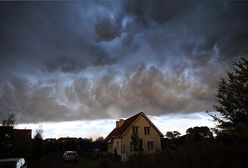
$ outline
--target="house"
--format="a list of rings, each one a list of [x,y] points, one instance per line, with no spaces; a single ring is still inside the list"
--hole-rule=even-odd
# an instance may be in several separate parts
[[[13,136],[14,134],[15,144],[20,146],[26,144],[31,144],[32,136],[32,130],[30,129],[14,129]]]
[[[141,112],[125,120],[121,119],[118,121],[116,121],[116,126],[105,139],[107,143],[108,147],[108,149],[107,149],[109,153],[114,153],[120,155],[122,160],[127,160],[133,153],[134,155],[134,143],[131,137],[135,136],[133,135],[138,135],[138,137],[140,144],[142,148],[143,154],[148,154],[156,152],[161,150],[161,139],[163,135],[158,129],[151,121],[143,112]]]
[[[0,157],[2,157],[7,155],[14,151],[17,152],[23,152],[28,151],[31,144],[31,138],[32,130],[28,129],[14,129],[13,126],[0,126]]]
[[[62,137],[58,139],[56,140],[58,141],[56,141],[58,145],[59,149],[66,151],[67,150],[77,150],[77,145],[79,141],[79,139],[74,137]]]
[[[30,144],[31,142],[31,138],[32,130],[30,129],[14,129],[13,126],[0,126],[0,138],[1,142],[5,142],[5,141],[9,143],[13,143],[13,145]]]

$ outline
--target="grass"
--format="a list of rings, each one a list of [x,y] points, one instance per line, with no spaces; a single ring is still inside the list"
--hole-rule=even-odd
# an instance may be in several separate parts
[[[64,153],[59,152],[57,153],[51,153],[39,159],[33,160],[28,160],[28,167],[43,168],[43,167],[50,168],[90,168],[100,168],[101,163],[101,159],[100,159],[92,154],[86,154],[80,155],[77,162],[64,162],[62,158],[62,154]]]
[[[78,163],[80,168],[82,167],[83,168],[99,168],[101,164],[101,159],[100,159],[97,157],[91,154],[85,154],[81,156],[80,157]]]

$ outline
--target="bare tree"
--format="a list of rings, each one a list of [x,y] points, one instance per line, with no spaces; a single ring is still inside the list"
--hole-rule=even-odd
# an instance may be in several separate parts
[[[34,137],[35,140],[43,140],[43,130],[41,124],[38,129],[37,129],[35,134]]]
[[[12,112],[10,114],[9,112],[7,119],[3,119],[2,121],[2,125],[5,126],[14,126],[16,121],[16,114]]]

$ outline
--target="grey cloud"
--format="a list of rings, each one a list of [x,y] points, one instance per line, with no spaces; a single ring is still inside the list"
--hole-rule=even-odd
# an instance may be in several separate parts
[[[99,83],[95,85],[91,85],[88,80],[84,78],[80,78],[74,81],[71,85],[65,86],[60,86],[60,81],[55,81],[48,83],[43,82],[32,85],[25,89],[22,88],[22,84],[13,81],[9,90],[5,89],[1,96],[1,105],[6,100],[10,103],[1,109],[1,114],[6,116],[6,112],[11,110],[12,107],[19,107],[14,111],[17,111],[20,122],[45,121],[75,120],[80,119],[95,119],[111,117],[114,115],[126,117],[138,111],[144,111],[148,114],[153,115],[162,115],[176,112],[185,113],[201,111],[211,108],[212,99],[213,95],[209,94],[209,90],[203,85],[199,83],[191,83],[185,76],[174,74],[166,74],[157,68],[153,67],[148,68],[142,67],[136,70],[133,74],[127,74],[122,77],[122,83],[118,82],[115,78],[117,74],[107,75],[102,76]],[[11,96],[7,96],[8,92]]]
[[[101,2],[1,2],[0,9],[0,78],[0,117],[4,116],[11,111],[17,111],[18,122],[58,121],[65,120],[94,119],[112,117],[126,117],[141,110],[152,115],[160,115],[172,113],[188,113],[207,110],[211,109],[216,91],[216,84],[219,78],[224,76],[225,72],[230,70],[233,62],[240,56],[247,56],[248,12],[247,3],[237,2],[181,2],[159,1],[125,1],[117,2],[113,1]]]

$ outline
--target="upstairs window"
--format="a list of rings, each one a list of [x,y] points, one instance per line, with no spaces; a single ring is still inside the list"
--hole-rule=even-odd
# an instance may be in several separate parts
[[[133,126],[133,133],[139,134],[138,133],[138,128],[140,127],[136,126]]]
[[[144,127],[144,134],[146,135],[150,135],[150,127]]]

